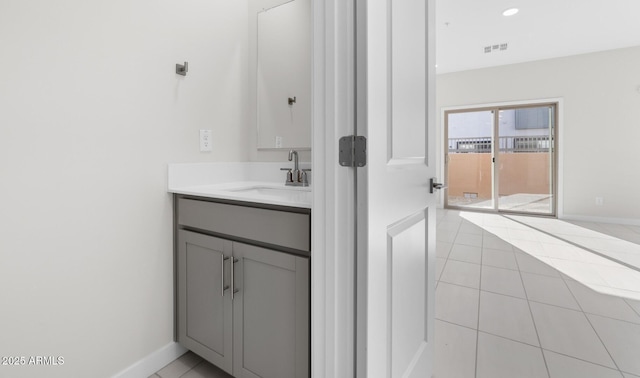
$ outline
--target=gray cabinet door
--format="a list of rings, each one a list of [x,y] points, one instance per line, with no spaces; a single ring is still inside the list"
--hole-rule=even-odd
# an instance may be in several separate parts
[[[178,342],[231,374],[233,366],[232,306],[230,289],[223,289],[230,285],[231,251],[233,242],[209,236],[179,229],[178,237]]]
[[[310,340],[309,315],[309,259],[271,250],[233,242],[233,253],[237,261],[235,265],[235,297],[233,302],[234,312],[234,376],[240,378],[298,378],[309,377],[309,344]]]

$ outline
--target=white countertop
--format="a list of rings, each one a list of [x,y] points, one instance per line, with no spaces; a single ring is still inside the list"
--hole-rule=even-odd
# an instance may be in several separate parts
[[[288,165],[280,163],[199,163],[195,164],[169,164],[168,179],[168,192],[210,198],[304,208],[311,209],[312,199],[311,187],[286,186],[284,183],[286,175],[279,168]],[[280,178],[282,181],[272,181]]]
[[[311,209],[312,195],[311,188],[307,187],[294,187],[268,182],[247,181],[249,182],[235,182],[206,185],[200,185],[175,188],[170,188],[169,192],[174,193],[204,197],[265,204],[306,208]]]

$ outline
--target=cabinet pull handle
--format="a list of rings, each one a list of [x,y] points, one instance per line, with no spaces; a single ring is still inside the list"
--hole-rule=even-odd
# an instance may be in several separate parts
[[[225,287],[225,277],[224,262],[230,258],[228,257],[224,257],[223,253],[221,256],[221,268],[222,272],[221,277],[221,296],[224,297],[224,294],[225,290],[229,289],[229,285],[226,285]]]
[[[235,287],[235,276],[234,278],[235,264],[239,261],[237,258],[233,258],[232,260],[231,269],[231,297],[232,301],[234,298],[234,294],[240,291],[237,289]]]

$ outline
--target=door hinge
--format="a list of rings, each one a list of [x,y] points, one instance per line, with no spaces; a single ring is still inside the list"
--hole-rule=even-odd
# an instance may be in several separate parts
[[[363,136],[355,136],[346,136],[339,139],[339,163],[341,166],[352,167],[364,167],[366,164],[366,147],[366,138]]]

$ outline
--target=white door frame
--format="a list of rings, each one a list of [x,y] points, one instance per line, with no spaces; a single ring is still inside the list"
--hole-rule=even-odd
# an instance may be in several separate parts
[[[354,73],[354,29],[353,0],[314,0],[312,4],[313,36],[312,61],[312,126],[313,200],[312,208],[311,309],[311,369],[313,378],[354,376],[355,346],[355,287],[355,240],[355,178],[352,169],[340,167],[338,163],[338,138],[354,133],[353,97]]]
[[[356,373],[356,314],[356,297],[355,292],[356,270],[355,262],[356,244],[356,228],[355,169],[340,167],[338,163],[338,141],[340,137],[355,134],[355,32],[355,0],[312,0],[313,23],[312,74],[312,158],[313,168],[312,247],[311,270],[312,283],[311,304],[311,348],[311,372],[313,378],[336,377],[354,377]],[[435,150],[428,153],[435,155]],[[436,160],[434,155],[429,160]]]

